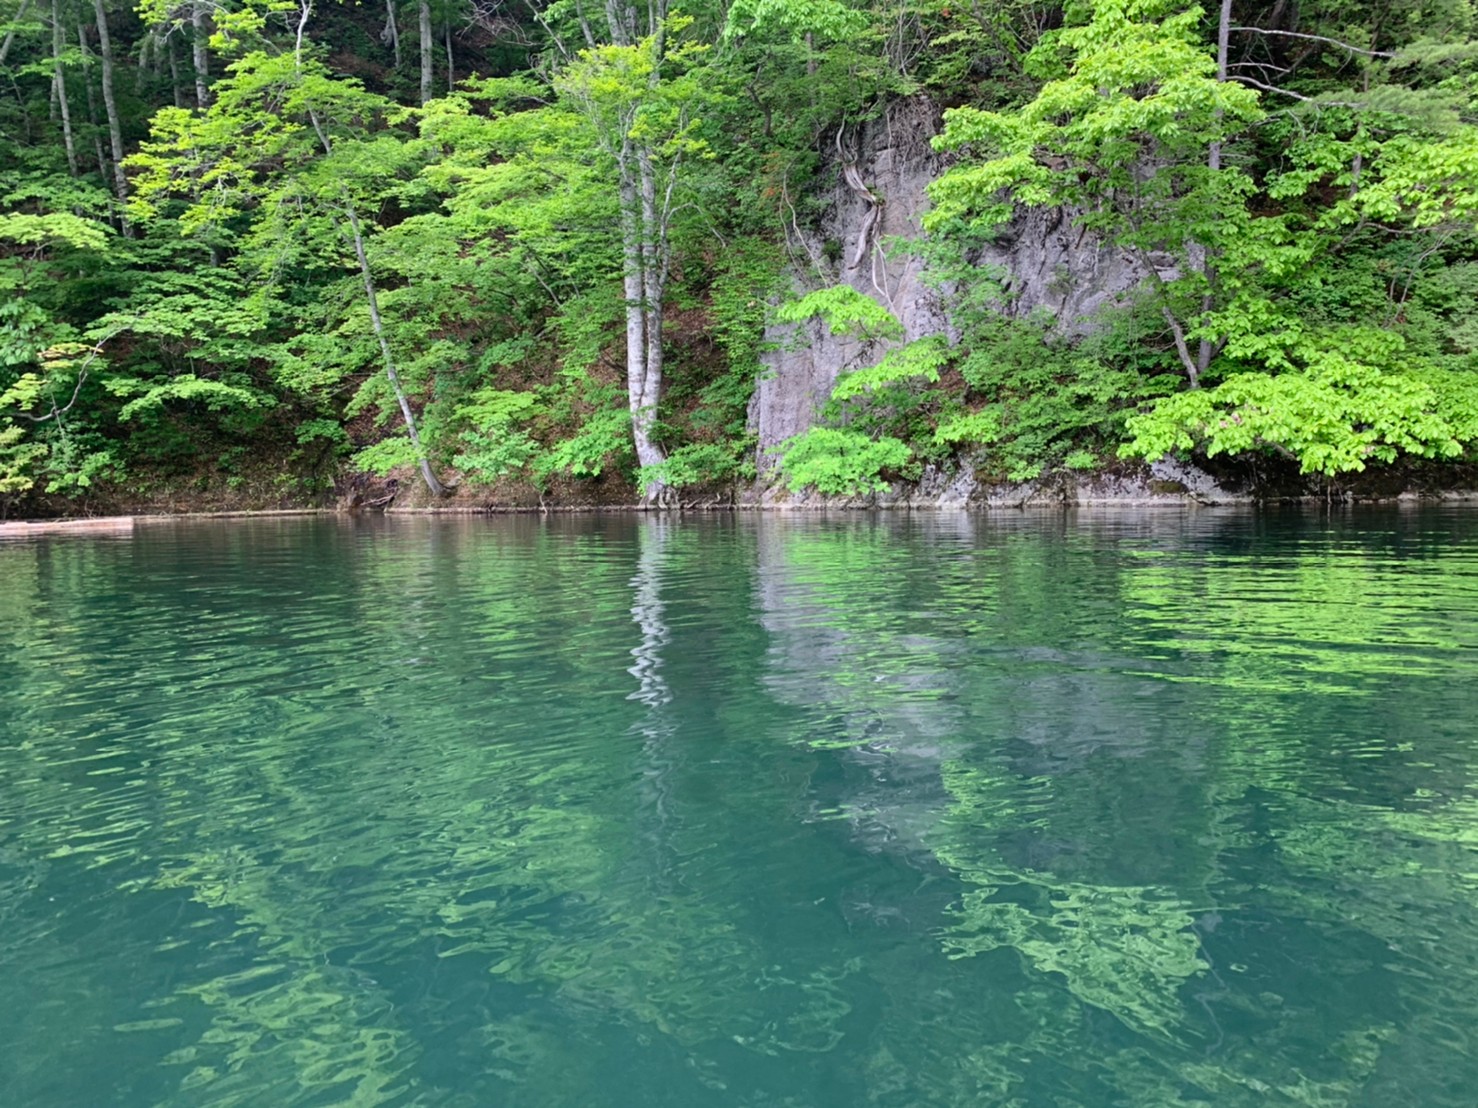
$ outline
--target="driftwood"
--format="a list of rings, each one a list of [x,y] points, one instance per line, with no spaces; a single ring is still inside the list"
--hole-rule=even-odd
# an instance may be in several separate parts
[[[131,516],[69,520],[46,520],[0,523],[0,538],[30,537],[40,535],[74,533],[86,534],[97,533],[124,534],[132,532],[135,520]]]

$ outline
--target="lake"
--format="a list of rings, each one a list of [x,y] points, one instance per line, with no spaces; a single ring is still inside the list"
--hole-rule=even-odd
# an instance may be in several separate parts
[[[0,544],[0,1103],[15,1105],[806,1106],[1472,1105],[1478,1082],[1478,509],[1338,509],[724,517],[304,518],[141,524],[131,537],[46,536]]]

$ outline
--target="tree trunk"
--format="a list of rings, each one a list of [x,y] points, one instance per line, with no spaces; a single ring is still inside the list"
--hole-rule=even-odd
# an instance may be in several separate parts
[[[420,471],[428,488],[434,496],[442,496],[445,492],[426,457],[414,415],[400,381],[392,351],[384,329],[379,307],[376,287],[368,261],[361,227],[356,208],[345,190],[343,213],[348,222],[352,243],[360,269],[373,331],[381,350],[387,378],[396,397],[409,437],[418,456]],[[299,0],[300,7],[294,54],[295,70],[301,77],[301,62],[304,34],[312,9],[312,0]],[[332,145],[311,106],[307,112],[326,155],[332,155]]]
[[[121,126],[114,93],[113,74],[113,57],[107,26],[107,19],[103,0],[94,0],[94,8],[98,27],[103,97],[107,118],[114,173],[116,195],[120,203],[119,225],[126,238],[132,235],[126,212],[128,196],[128,184],[122,163],[124,156]]]
[[[17,28],[12,27],[0,44],[0,65],[4,64],[16,36]],[[22,0],[15,15],[15,23],[20,23],[24,18],[31,5],[32,0]]]
[[[401,46],[399,35],[395,0],[386,0],[387,20],[385,28],[381,36],[382,42],[387,42],[393,47],[393,62],[396,72],[401,68],[402,62]]]
[[[650,170],[649,158],[629,136],[625,137],[618,158],[626,331],[627,392],[633,440],[638,462],[643,467],[660,465],[667,457],[653,437],[662,376],[661,321],[661,280],[651,267],[646,176],[642,171],[643,164]],[[652,483],[643,490],[644,503],[662,503],[668,487],[661,481]]]
[[[653,438],[663,373],[662,329],[665,286],[667,280],[665,205],[658,201],[652,149],[644,142],[631,136],[634,115],[622,119],[617,161],[627,342],[627,388],[633,440],[638,462],[644,467],[665,463],[666,454]],[[606,13],[612,41],[619,46],[635,46],[640,40],[641,19],[636,5],[620,0],[606,0]],[[645,33],[654,37],[653,54],[659,65],[664,51],[663,32],[667,6],[664,0],[653,0],[645,9]],[[664,482],[657,481],[643,489],[643,501],[651,506],[665,503],[670,492]],[[649,79],[654,88],[661,79],[656,70]]]
[[[208,53],[209,37],[208,18],[209,14],[204,0],[195,0],[191,12],[192,36],[192,57],[195,79],[195,93],[197,107],[203,109],[209,105],[209,57]]]
[[[664,452],[651,438],[660,399],[664,366],[662,344],[663,304],[666,283],[665,238],[656,190],[656,176],[651,152],[643,143],[635,143],[633,152],[640,183],[640,256],[645,348],[640,400],[643,418],[637,443],[639,457],[643,465],[655,465],[666,460]],[[660,502],[668,492],[664,483],[656,482],[647,487],[644,499],[649,503]],[[644,447],[647,457],[641,457]]]
[[[77,29],[83,79],[86,95],[89,122],[92,132],[96,160],[99,174],[107,178],[108,168],[102,138],[102,131],[99,123],[96,100],[91,79],[91,54],[87,41],[86,24],[79,21]]]
[[[1217,43],[1217,81],[1226,83],[1228,75],[1228,54],[1232,0],[1222,0],[1218,20]],[[1215,306],[1212,290],[1217,274],[1211,251],[1205,250],[1202,260],[1202,276],[1208,285],[1201,304],[1203,322]],[[1199,378],[1205,374],[1216,351],[1211,338],[1202,337],[1199,341],[1196,359],[1196,372],[1191,381],[1191,388],[1199,387]],[[1217,174],[1222,168],[1222,145],[1219,135],[1210,145],[1208,153],[1208,169]],[[1222,115],[1219,111],[1216,115],[1219,124]]]
[[[1217,38],[1217,82],[1226,83],[1228,75],[1228,59],[1231,7],[1231,0],[1222,0],[1219,14]],[[1220,170],[1221,166],[1222,145],[1219,139],[1210,144],[1208,163],[1210,169],[1214,172]],[[1218,120],[1221,113],[1217,113]]]
[[[433,51],[434,47],[430,4],[428,0],[419,0],[420,75],[420,101],[424,106],[433,96]]]
[[[424,451],[413,412],[400,382],[394,358],[384,330],[378,304],[376,288],[368,261],[357,213],[351,203],[345,209],[351,232],[353,244],[360,268],[373,330],[382,352],[387,378],[395,394],[410,439],[418,455],[420,471],[428,488],[434,496],[440,497],[446,492],[432,469]]]
[[[647,285],[644,261],[642,203],[638,185],[639,174],[634,165],[637,155],[629,136],[623,143],[618,159],[626,335],[627,390],[634,445],[641,466],[660,464],[665,458],[651,436],[655,405],[650,386],[649,359],[653,345],[648,329],[650,318],[647,301]],[[648,499],[654,490],[647,490]]]
[[[71,121],[71,115],[62,59],[65,43],[60,14],[60,0],[52,0],[53,46],[53,72],[55,89],[59,104],[66,156],[70,174],[74,177],[78,176],[78,163]]]
[[[446,81],[449,94],[455,91],[454,60],[451,24],[449,19],[444,28],[444,39],[447,69]]]
[[[173,105],[177,108],[184,108],[184,98],[179,73],[177,44],[174,36],[170,34],[167,38],[167,48]]]

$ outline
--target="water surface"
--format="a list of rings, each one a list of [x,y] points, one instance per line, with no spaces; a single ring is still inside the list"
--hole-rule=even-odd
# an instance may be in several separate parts
[[[805,518],[303,519],[145,525],[130,538],[59,536],[0,544],[0,1103],[19,1105],[897,1106],[1472,1105],[1478,1062],[1478,512],[1369,510]]]

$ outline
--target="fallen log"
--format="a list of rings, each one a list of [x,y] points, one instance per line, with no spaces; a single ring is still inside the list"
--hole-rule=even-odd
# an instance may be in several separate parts
[[[43,535],[73,533],[105,533],[118,534],[132,532],[134,525],[134,516],[117,516],[67,520],[44,520],[9,522],[0,523],[0,538],[29,537]]]

